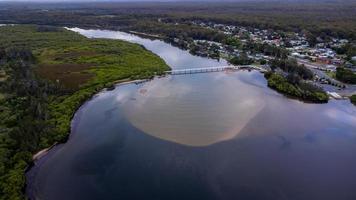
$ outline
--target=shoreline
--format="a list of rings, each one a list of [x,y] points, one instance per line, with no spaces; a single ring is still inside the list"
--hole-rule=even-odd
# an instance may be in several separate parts
[[[128,33],[140,36],[152,38],[157,39],[164,39],[164,37],[159,35],[150,34],[141,32],[133,31],[128,31]]]
[[[107,84],[107,85],[98,91],[93,94],[80,105],[75,111],[72,117],[71,116],[71,121],[70,132],[68,133],[68,137],[66,138],[64,142],[56,142],[49,147],[40,150],[34,154],[32,156],[32,164],[33,164],[38,160],[45,156],[55,147],[61,144],[62,144],[66,143],[72,134],[72,130],[76,127],[74,122],[75,116],[82,108],[86,104],[96,96],[102,92],[111,90],[122,85],[131,84],[133,83],[138,84],[146,82],[152,80],[155,76],[153,78],[149,79],[142,79],[132,80],[128,78],[124,79],[120,79]],[[153,35],[143,33],[134,31],[129,31],[130,34],[144,35],[157,38],[158,39],[162,39],[161,37]],[[28,170],[27,168],[26,171],[32,170],[30,165]],[[3,25],[15,25],[13,24],[0,24]],[[170,69],[172,68],[168,66],[169,70]]]
[[[148,79],[130,80],[123,79],[112,82],[112,86],[103,88],[99,91],[94,94],[83,103],[79,107],[74,113],[71,119],[70,131],[69,132],[66,139],[62,142],[56,142],[52,145],[39,151],[32,155],[32,161],[27,167],[25,171],[25,185],[24,189],[25,193],[24,196],[30,200],[36,200],[34,193],[35,189],[33,184],[33,180],[36,176],[39,171],[50,155],[55,153],[58,150],[66,143],[68,142],[71,137],[74,133],[77,126],[77,122],[76,118],[81,117],[77,115],[81,113],[80,112],[86,105],[89,102],[98,95],[103,92],[109,92],[111,88],[115,89],[120,86],[130,84],[139,84],[144,83],[152,79]]]
[[[89,97],[82,102],[74,111],[71,120],[69,130],[66,137],[63,141],[54,143],[53,145],[47,148],[43,149],[39,151],[33,155],[31,163],[26,170],[25,175],[26,180],[25,185],[25,197],[31,199],[35,199],[34,194],[36,190],[34,187],[33,181],[42,166],[47,160],[53,154],[60,150],[63,145],[67,143],[73,134],[74,134],[78,124],[77,122],[80,118],[81,109],[85,108],[86,104],[92,100],[98,95],[99,95],[103,92],[111,91],[122,85],[133,84],[131,83],[139,84],[144,83],[151,80],[156,77],[162,77],[156,75],[151,79],[136,80],[124,79],[113,81],[107,84],[102,88],[94,93]]]
[[[40,159],[48,153],[48,151],[50,151],[53,147],[57,145],[58,144],[57,142],[55,143],[51,146],[47,148],[43,149],[39,151],[35,154],[32,156],[32,160],[35,161]]]
[[[109,89],[118,87],[122,85],[133,84],[133,83],[138,84],[143,83],[149,81],[149,79],[143,79],[141,80],[129,80],[125,81],[119,80],[113,82],[113,86],[109,87],[106,87],[102,89],[98,92],[94,94],[89,98],[77,109],[72,117],[71,121],[71,125],[70,130],[71,130],[68,134],[68,136],[73,135],[72,134],[72,129],[75,129],[76,127],[73,120],[78,112],[90,101],[97,95],[101,93],[106,91],[110,91]],[[69,136],[68,139],[65,140],[65,142],[56,142],[49,147],[43,149],[38,151],[37,153],[33,154],[32,159],[33,162],[39,160],[55,147],[61,144],[63,144],[67,142],[69,138]]]

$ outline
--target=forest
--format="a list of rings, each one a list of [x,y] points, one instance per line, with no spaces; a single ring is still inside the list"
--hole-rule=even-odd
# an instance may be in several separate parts
[[[296,60],[292,59],[277,59],[270,61],[270,64],[272,71],[265,74],[268,84],[268,86],[288,96],[292,97],[297,98],[304,101],[316,103],[324,103],[328,102],[329,97],[323,89],[316,86],[309,82],[313,77],[313,72],[309,69],[302,65],[299,65]]]
[[[307,102],[320,103],[327,103],[329,98],[327,94],[321,89],[308,83],[300,81],[297,83],[293,83],[293,78],[289,78],[293,76],[294,75],[289,75],[287,78],[277,73],[269,73],[265,74],[266,79],[267,77],[268,82],[268,86],[285,95],[290,97],[299,99]]]
[[[28,3],[27,5],[12,3],[1,3],[0,16],[0,23],[12,23],[41,24],[67,26],[94,27],[98,28],[139,30],[143,29],[154,32],[163,27],[163,31],[183,32],[178,29],[188,33],[190,28],[196,29],[198,27],[179,25],[173,28],[164,27],[162,22],[179,23],[188,23],[193,20],[221,23],[255,28],[272,29],[287,32],[302,32],[307,33],[312,37],[326,37],[331,36],[345,38],[352,40],[356,39],[356,12],[356,1],[323,0],[319,1],[314,0],[308,1],[280,1],[276,0],[266,1],[253,0],[255,1],[223,2],[177,2],[165,3],[161,2],[121,3],[106,2],[100,3],[84,3],[68,4],[64,3],[50,4],[34,4]]]
[[[76,33],[60,28],[44,26],[23,25],[25,26],[10,26],[0,27],[0,144],[0,200],[19,199],[24,199],[23,189],[25,182],[25,170],[31,163],[33,154],[56,143],[65,141],[70,131],[70,123],[74,113],[80,105],[98,91],[121,81],[150,78],[156,74],[162,74],[165,70],[169,69],[165,62],[155,55],[138,45],[116,40],[96,39],[88,39]]]

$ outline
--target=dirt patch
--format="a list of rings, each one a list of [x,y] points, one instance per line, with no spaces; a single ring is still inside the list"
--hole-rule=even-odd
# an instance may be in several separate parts
[[[54,60],[69,60],[76,59],[80,57],[89,56],[95,56],[99,54],[97,52],[87,51],[80,51],[78,52],[74,52],[62,53],[51,56],[51,59]]]
[[[94,76],[94,74],[87,72],[88,69],[92,68],[92,65],[88,64],[40,64],[36,69],[36,74],[37,74],[42,78],[48,79],[52,81],[60,83],[63,86],[68,89],[77,89],[82,85],[84,84]]]

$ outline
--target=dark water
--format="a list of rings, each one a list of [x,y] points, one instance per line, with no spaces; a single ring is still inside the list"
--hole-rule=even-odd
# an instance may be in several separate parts
[[[331,101],[327,104],[308,104],[286,98],[268,88],[262,74],[258,72],[241,71],[233,73],[214,73],[163,77],[141,85],[131,84],[120,86],[114,90],[100,93],[82,107],[74,118],[71,139],[65,144],[58,147],[47,156],[27,175],[31,177],[31,193],[38,199],[60,200],[93,199],[193,199],[291,200],[356,200],[356,108],[347,101]],[[121,33],[105,31],[80,31],[87,36],[104,37],[127,39],[142,44],[165,59],[173,68],[188,65],[199,67],[217,65],[217,61],[192,56],[185,52],[159,41],[152,41]]]

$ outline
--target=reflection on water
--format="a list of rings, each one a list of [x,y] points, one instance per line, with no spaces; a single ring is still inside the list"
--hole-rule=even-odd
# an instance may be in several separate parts
[[[30,171],[29,176],[33,177],[31,190],[38,199],[62,200],[91,199],[221,199],[266,200],[290,199],[295,200],[316,199],[329,200],[352,200],[356,199],[356,108],[347,101],[331,101],[327,104],[306,104],[296,100],[288,99],[268,88],[262,74],[258,72],[242,71],[230,74],[220,73],[200,74],[159,78],[141,85],[129,84],[99,94],[78,111],[73,122],[73,134],[68,142],[46,157],[46,162]],[[210,60],[200,63],[198,58],[190,56],[196,66],[217,61]],[[182,51],[169,46],[172,54]],[[148,43],[155,42],[143,40]]]
[[[242,82],[235,76],[231,74],[219,73],[201,76],[173,76],[150,82],[141,88],[133,94],[134,101],[129,101],[124,107],[129,121],[136,127],[144,132],[153,136],[182,144],[194,146],[200,146],[209,145],[223,140],[230,139],[237,135],[255,115],[259,113],[264,106],[263,92],[255,89],[255,86]]]
[[[186,51],[177,48],[172,46],[171,45],[159,40],[152,40],[141,38],[135,35],[127,33],[115,31],[99,30],[87,30],[76,28],[72,28],[68,30],[70,30],[81,33],[87,37],[92,38],[100,38],[119,39],[143,45],[145,48],[160,56],[169,66],[175,69],[185,68],[204,67],[211,67],[223,65],[227,65],[227,63],[224,59],[219,61],[207,58],[193,56]]]

